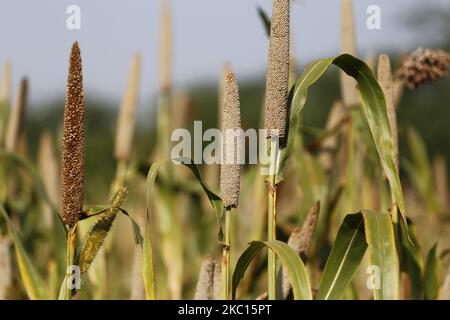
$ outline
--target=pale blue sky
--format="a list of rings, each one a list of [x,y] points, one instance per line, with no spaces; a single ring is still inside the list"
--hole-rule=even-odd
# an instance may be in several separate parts
[[[0,6],[0,64],[9,59],[13,64],[14,88],[22,75],[27,75],[31,82],[30,100],[39,103],[63,93],[66,79],[67,61],[71,43],[75,40],[80,40],[84,64],[86,96],[107,96],[112,103],[119,103],[126,83],[129,65],[134,52],[139,49],[143,55],[143,68],[141,88],[141,101],[146,100],[154,94],[158,86],[158,49],[160,0],[41,0],[37,1],[23,0],[2,0]],[[176,86],[182,88],[201,81],[216,81],[223,61],[229,61],[241,81],[263,73],[266,65],[267,39],[255,9],[260,5],[270,13],[271,0],[172,0],[174,40],[173,75]],[[401,26],[399,18],[411,8],[425,3],[439,3],[445,6],[450,6],[449,0],[355,0],[354,4],[360,52],[363,54],[373,49],[394,48],[400,50],[407,50],[419,45],[417,35]],[[293,39],[296,57],[301,62],[338,53],[339,47],[340,0],[299,0],[294,2],[292,11]],[[82,13],[82,30],[70,32],[66,27],[66,7],[71,4],[80,5]],[[366,8],[372,4],[380,5],[382,12],[382,31],[369,31],[366,27]]]

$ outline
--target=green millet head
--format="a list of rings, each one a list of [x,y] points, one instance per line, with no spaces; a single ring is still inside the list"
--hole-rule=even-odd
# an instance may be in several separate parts
[[[267,137],[272,137],[271,130],[277,130],[279,138],[283,138],[287,135],[286,130],[288,111],[288,103],[289,67],[290,35],[290,0],[274,0],[271,26],[266,85],[265,110],[265,128],[267,131]]]
[[[227,131],[231,129],[236,133],[241,129],[240,103],[239,96],[239,88],[234,74],[231,71],[227,76],[225,82],[225,86],[223,106],[222,125],[223,142],[222,147],[222,161],[220,173],[220,189],[225,208],[234,208],[238,207],[240,186],[240,167],[238,154],[240,151],[240,145],[237,135],[233,135],[231,139],[227,139]],[[228,147],[233,146],[232,150],[233,150],[232,154],[227,154],[227,142],[229,143]]]
[[[69,227],[73,227],[77,222],[81,216],[83,204],[84,176],[84,114],[83,89],[82,62],[78,42],[75,42],[72,47],[69,65],[67,88],[64,115],[64,123],[62,147],[62,158],[61,173],[62,191],[61,212],[64,223]]]

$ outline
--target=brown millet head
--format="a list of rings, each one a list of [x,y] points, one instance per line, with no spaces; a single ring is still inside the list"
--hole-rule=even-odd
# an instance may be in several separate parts
[[[439,80],[447,76],[450,65],[450,54],[442,50],[434,50],[420,47],[412,53],[403,57],[396,75],[405,82],[409,89],[413,90],[426,83]]]
[[[239,96],[239,88],[234,74],[231,71],[227,76],[225,82],[225,86],[223,106],[222,125],[223,142],[222,147],[222,161],[220,173],[220,189],[225,208],[234,208],[238,207],[240,187],[240,166],[238,153],[241,153],[239,139],[237,135],[233,135],[231,139],[227,139],[227,130],[232,129],[236,134],[241,128],[240,103]],[[233,154],[227,154],[227,141],[229,146],[233,145]]]
[[[76,224],[82,214],[84,181],[84,114],[83,89],[82,62],[78,42],[75,42],[72,47],[69,65],[68,79],[64,115],[64,123],[62,147],[62,156],[61,175],[62,189],[61,212],[63,220],[65,225],[72,227]]]
[[[290,30],[290,0],[273,0],[273,8],[268,59],[268,67],[266,81],[265,114],[265,126],[268,138],[272,137],[271,130],[278,130],[278,134],[280,138],[284,138],[288,134],[286,133],[288,110],[287,111],[288,101],[289,70]]]

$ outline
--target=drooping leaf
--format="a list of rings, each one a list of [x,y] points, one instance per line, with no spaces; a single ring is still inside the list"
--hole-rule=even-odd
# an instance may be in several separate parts
[[[232,280],[232,298],[235,299],[238,285],[243,277],[248,266],[260,251],[265,247],[267,247],[277,255],[288,274],[292,286],[293,294],[295,300],[312,300],[312,293],[308,273],[301,259],[297,253],[285,243],[277,240],[272,240],[270,241],[253,241],[240,257],[236,265]]]
[[[295,228],[293,232],[291,233],[287,242],[288,246],[292,248],[301,258],[306,265],[312,244],[320,211],[320,201],[316,201],[311,208],[301,228]],[[291,295],[292,287],[287,272],[284,268],[280,268],[277,275],[277,282],[276,293],[277,299],[287,299]]]
[[[223,202],[221,198],[217,195],[206,185],[201,176],[198,168],[190,158],[182,157],[181,158],[167,159],[153,163],[149,170],[147,175],[146,194],[147,221],[144,233],[143,258],[143,270],[144,286],[147,299],[155,299],[155,290],[153,264],[153,254],[151,244],[150,213],[153,190],[157,176],[161,166],[171,162],[178,165],[184,165],[190,169],[203,190],[207,196],[214,210],[219,228],[219,242],[222,242],[222,232],[221,226]]]
[[[400,271],[398,258],[395,243],[393,224],[389,214],[374,212],[370,210],[362,210],[364,221],[366,240],[369,246],[369,259],[373,272],[374,286],[373,291],[375,300],[398,300],[400,297],[400,290],[399,286],[400,282]]]
[[[27,294],[30,299],[37,300],[44,300],[49,299],[49,292],[46,284],[36,268],[32,263],[27,253],[26,252],[14,226],[10,220],[4,207],[0,203],[0,212],[7,225],[9,235],[14,245],[15,252],[21,278]]]
[[[200,185],[207,196],[214,210],[219,227],[220,228],[222,217],[223,202],[221,198],[210,189],[206,184],[202,178],[200,174],[199,168],[193,163],[192,159],[185,157],[179,157],[181,158],[167,159],[163,160],[153,163],[148,172],[147,177],[147,186],[146,195],[147,209],[149,209],[149,205],[151,201],[151,197],[158,172],[162,165],[172,162],[178,165],[183,165],[189,168],[192,172]],[[221,231],[219,231],[219,236],[221,235]]]
[[[346,216],[338,232],[321,278],[317,298],[319,300],[335,300],[341,298],[352,279],[365,254],[367,247],[365,239],[365,234],[363,216],[359,213],[357,214],[350,214]]]
[[[382,90],[369,67],[362,61],[348,54],[344,54],[339,56],[316,61],[306,66],[302,75],[291,90],[290,95],[290,108],[289,133],[288,140],[285,147],[281,151],[281,157],[277,181],[282,181],[282,170],[291,150],[298,128],[298,114],[303,108],[306,102],[308,88],[320,79],[327,69],[333,64],[339,67],[346,73],[357,81],[360,96],[365,117],[367,121],[379,156],[384,170],[389,182],[393,196],[400,211],[405,220],[405,208],[402,190],[398,171],[395,163],[395,159],[392,135],[387,114],[386,101]]]

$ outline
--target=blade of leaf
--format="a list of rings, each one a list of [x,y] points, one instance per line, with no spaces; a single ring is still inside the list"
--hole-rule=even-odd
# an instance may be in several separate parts
[[[374,300],[398,300],[400,297],[400,290],[399,263],[395,243],[393,225],[390,214],[379,213],[368,210],[363,210],[364,224],[365,228],[366,240],[369,246],[370,260],[371,265],[379,268],[380,274],[375,276],[380,276],[380,288],[374,288]]]
[[[46,284],[31,261],[25,250],[12,222],[10,220],[6,211],[4,207],[0,203],[0,212],[5,221],[7,226],[9,235],[14,245],[17,262],[21,278],[26,291],[30,299],[35,300],[44,300],[49,299],[49,292]]]
[[[436,300],[439,295],[439,259],[437,253],[437,244],[435,244],[430,250],[427,257],[425,268],[424,278],[425,300]]]
[[[153,264],[153,255],[151,239],[151,230],[147,215],[144,233],[143,245],[142,254],[142,269],[144,284],[145,295],[147,300],[156,300],[155,287],[155,282]]]
[[[320,282],[317,298],[319,300],[336,300],[341,298],[352,279],[365,254],[367,247],[365,239],[364,221],[361,213],[351,214],[346,216],[338,232],[331,251],[326,263]]]
[[[183,165],[189,168],[192,172],[200,185],[207,196],[215,212],[217,221],[220,229],[223,211],[223,203],[222,199],[209,188],[201,177],[199,168],[193,163],[192,159],[185,157],[179,157],[181,158],[167,159],[163,160],[153,163],[148,172],[147,177],[147,185],[146,198],[147,208],[150,209],[149,205],[151,201],[151,197],[158,172],[162,165],[172,162]]]
[[[151,244],[150,226],[149,221],[151,206],[150,204],[157,175],[162,166],[170,162],[186,166],[191,170],[200,185],[207,196],[214,210],[219,228],[219,243],[222,239],[221,224],[223,203],[221,198],[213,192],[210,189],[203,180],[197,167],[190,158],[182,157],[181,158],[167,159],[155,162],[151,166],[147,175],[146,194],[147,221],[144,235],[143,256],[143,271],[144,285],[147,299],[155,299],[155,293],[153,263],[153,256]]]
[[[290,95],[290,132],[286,146],[281,152],[281,163],[280,168],[282,169],[286,160],[288,157],[293,144],[290,140],[294,139],[297,131],[298,121],[296,118],[305,105],[308,88],[318,80],[333,63],[357,81],[362,102],[362,106],[367,121],[379,156],[384,170],[389,182],[393,196],[404,220],[406,219],[403,195],[398,171],[395,163],[395,159],[391,129],[389,123],[386,105],[386,101],[382,90],[369,67],[362,61],[348,54],[344,54],[339,56],[316,61],[306,66],[302,75],[291,90]],[[278,180],[282,179],[280,171],[279,176]]]
[[[253,241],[240,257],[236,265],[232,280],[232,298],[235,300],[237,288],[244,275],[247,268],[251,262],[264,247],[267,247],[277,255],[288,274],[292,286],[294,299],[297,300],[312,300],[312,292],[308,274],[304,265],[301,259],[297,253],[285,243],[277,240],[273,240],[269,241]]]
[[[408,217],[406,226],[403,220],[399,221],[396,226],[398,247],[401,271],[405,272],[408,276],[410,281],[412,298],[418,300],[423,298],[423,284],[422,280],[423,268],[423,259],[419,244],[416,238],[416,234],[414,226]]]

